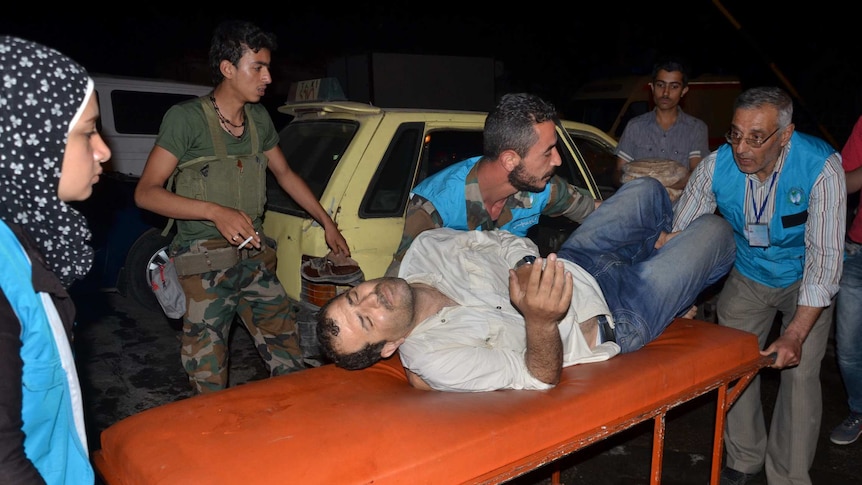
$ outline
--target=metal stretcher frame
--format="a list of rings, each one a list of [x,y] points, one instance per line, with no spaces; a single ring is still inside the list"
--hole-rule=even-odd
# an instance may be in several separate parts
[[[107,485],[207,483],[211,484],[260,483],[417,484],[486,484],[503,482],[550,464],[553,483],[560,483],[559,459],[649,419],[654,419],[650,483],[659,485],[661,478],[666,415],[670,409],[714,390],[717,396],[710,483],[717,484],[723,449],[725,414],[751,380],[771,359],[761,356],[756,337],[750,333],[695,320],[677,319],[654,341],[638,351],[620,355],[604,362],[565,367],[560,383],[550,391],[504,391],[469,393],[422,391],[409,386],[397,356],[362,371],[348,371],[327,365],[158,406],[116,422],[101,433],[101,448],[91,456],[98,473]]]
[[[560,459],[606,438],[623,431],[650,419],[654,419],[651,466],[650,473],[650,484],[657,485],[661,483],[664,445],[666,431],[666,415],[673,408],[713,391],[717,391],[717,397],[710,479],[710,485],[718,485],[723,453],[723,432],[727,412],[759,371],[773,361],[772,357],[761,358],[728,371],[718,379],[690,392],[667,400],[667,403],[647,412],[632,416],[621,416],[619,420],[604,424],[601,429],[584,436],[578,436],[556,449],[541,451],[533,457],[525,457],[523,463],[512,463],[509,471],[496,471],[475,480],[474,484],[494,484],[511,479],[538,468],[551,461],[558,466]],[[561,472],[557,466],[551,474],[551,485],[561,485]]]

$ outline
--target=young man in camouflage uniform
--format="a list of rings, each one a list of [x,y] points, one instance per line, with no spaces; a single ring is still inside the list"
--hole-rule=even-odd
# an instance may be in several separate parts
[[[289,166],[278,144],[278,135],[269,114],[259,102],[271,80],[270,69],[271,52],[276,48],[275,37],[250,23],[229,21],[220,25],[214,33],[209,55],[215,89],[208,95],[173,106],[164,117],[159,134],[136,189],[135,200],[140,207],[177,220],[177,234],[171,247],[188,304],[184,317],[180,358],[194,388],[201,393],[227,388],[228,341],[233,320],[239,315],[273,376],[303,369],[294,310],[277,278],[274,242],[263,235],[262,220],[266,192],[265,175],[269,168],[282,188],[325,228],[326,241],[335,254],[350,255],[348,246],[336,225],[301,178]],[[175,176],[175,193],[166,189]]]
[[[432,228],[446,227],[462,230],[482,230],[503,229],[520,236],[526,236],[528,230],[539,221],[540,214],[552,217],[563,216],[579,223],[601,203],[584,194],[553,172],[562,164],[561,157],[557,150],[556,111],[552,105],[531,94],[506,94],[486,119],[483,134],[483,156],[471,158],[455,164],[425,179],[413,189],[407,212],[401,241],[386,276],[397,276],[400,263],[407,249],[419,233]]]

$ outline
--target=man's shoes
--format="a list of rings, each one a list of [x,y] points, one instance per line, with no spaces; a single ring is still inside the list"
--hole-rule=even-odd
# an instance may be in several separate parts
[[[354,286],[364,281],[364,274],[356,261],[349,257],[335,256],[330,252],[327,256],[309,259],[301,265],[301,277],[305,280],[316,283],[326,283],[345,286]]]
[[[720,485],[744,485],[754,478],[757,474],[748,474],[728,467],[724,467],[721,472],[720,477]]]
[[[848,417],[840,424],[833,429],[830,435],[830,439],[834,444],[841,445],[847,445],[856,441],[862,434],[862,413],[851,412]]]

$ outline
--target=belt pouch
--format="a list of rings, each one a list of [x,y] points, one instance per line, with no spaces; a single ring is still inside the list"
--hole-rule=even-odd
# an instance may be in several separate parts
[[[194,244],[188,252],[175,256],[174,260],[178,274],[182,276],[200,274],[212,271],[217,271],[227,269],[239,263],[240,257],[236,249],[230,246],[225,248],[209,249],[199,244]]]

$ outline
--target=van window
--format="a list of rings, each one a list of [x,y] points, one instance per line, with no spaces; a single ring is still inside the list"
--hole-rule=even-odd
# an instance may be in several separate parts
[[[113,109],[114,127],[118,134],[132,134],[157,135],[164,115],[170,107],[180,102],[198,97],[194,95],[136,91],[112,90],[110,95]]]

